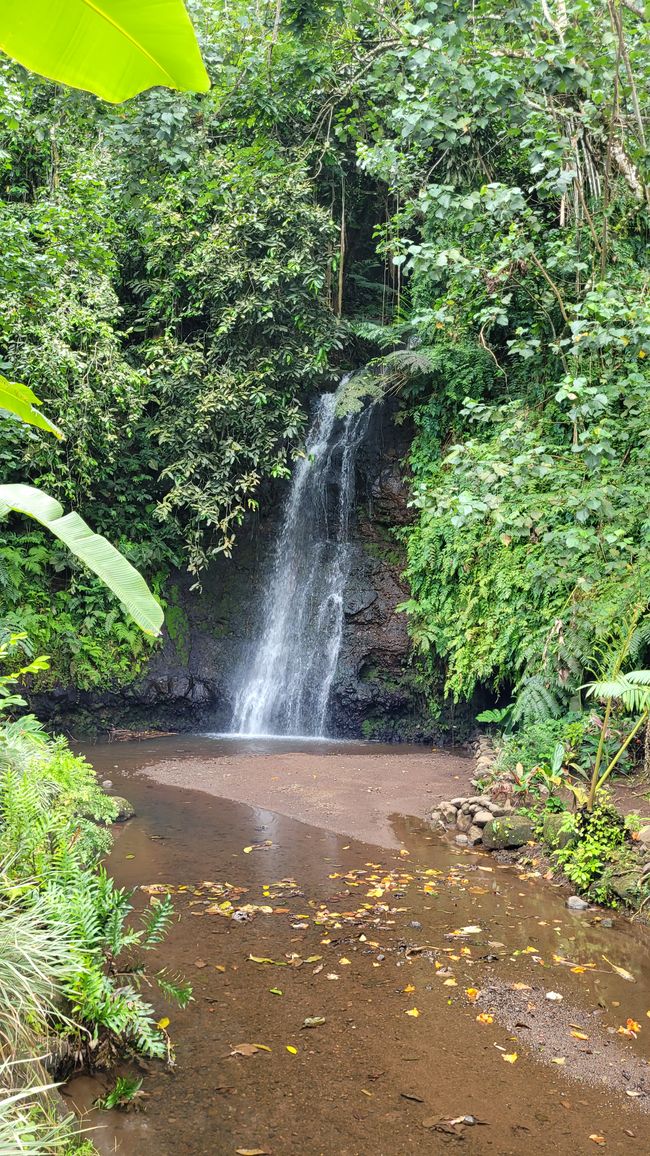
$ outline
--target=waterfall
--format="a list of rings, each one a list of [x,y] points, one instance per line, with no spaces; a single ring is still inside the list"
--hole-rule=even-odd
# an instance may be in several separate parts
[[[329,697],[341,645],[344,620],[344,595],[351,564],[349,527],[355,501],[355,468],[357,452],[368,427],[370,410],[338,420],[336,413],[338,393],[325,393],[319,398],[307,438],[304,456],[294,469],[267,585],[263,595],[260,632],[250,659],[239,674],[232,726],[232,733],[324,736]]]

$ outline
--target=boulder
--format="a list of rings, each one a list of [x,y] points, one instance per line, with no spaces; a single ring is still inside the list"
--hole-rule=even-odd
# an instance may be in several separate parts
[[[437,810],[445,823],[450,826],[454,825],[456,823],[457,815],[457,807],[449,802],[443,801],[438,806]]]
[[[118,806],[118,812],[116,817],[112,822],[119,823],[125,822],[134,817],[136,813],[133,805],[125,798],[118,796],[113,796],[112,801]]]
[[[471,814],[462,812],[458,815],[457,822],[458,831],[467,832],[473,824]]]
[[[612,873],[608,880],[610,889],[621,901],[631,906],[637,905],[641,895],[641,877],[640,872],[632,870],[623,870],[621,871]]]
[[[497,850],[520,847],[534,838],[534,827],[532,822],[523,815],[515,814],[492,819],[483,828],[482,840],[485,847],[491,850]]]
[[[479,827],[484,827],[487,823],[492,821],[494,817],[493,813],[487,809],[477,809],[474,814],[473,818],[474,824]]]
[[[553,849],[564,848],[576,840],[576,834],[572,824],[571,816],[566,812],[553,812],[545,815],[543,823],[543,838],[545,843]]]

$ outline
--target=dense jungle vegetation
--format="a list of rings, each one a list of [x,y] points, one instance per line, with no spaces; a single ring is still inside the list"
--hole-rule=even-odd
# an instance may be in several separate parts
[[[199,585],[214,557],[236,551],[238,532],[271,479],[289,477],[314,395],[351,370],[350,407],[391,392],[415,433],[407,463],[413,520],[400,530],[411,597],[405,602],[421,684],[467,703],[478,691],[495,706],[482,717],[506,730],[502,766],[557,769],[557,745],[594,784],[638,748],[650,707],[647,666],[650,523],[647,498],[650,420],[649,212],[650,44],[644,10],[632,0],[368,0],[277,0],[276,4],[193,0],[187,5],[213,87],[198,93],[155,88],[116,105],[45,79],[0,56],[0,373],[31,388],[65,438],[58,440],[6,413],[0,420],[2,482],[35,485],[78,512],[138,567],[164,607],[171,571],[187,567]],[[142,928],[128,923],[129,902],[99,867],[113,810],[87,766],[29,716],[0,730],[0,939],[23,921],[20,955],[0,977],[0,987],[24,978],[24,1014],[0,1024],[16,1049],[33,1053],[33,1026],[48,1021],[63,1041],[61,1066],[106,1063],[124,1045],[149,1056],[164,1055],[170,1044],[152,1009],[116,959],[158,944],[171,917],[166,903],[153,904]],[[101,583],[41,527],[14,514],[0,524],[0,694],[6,719],[23,707],[14,693],[17,678],[89,688],[126,683],[142,669],[154,645]],[[183,1003],[191,996],[182,979],[157,973],[160,989]],[[584,687],[595,678],[606,707],[605,726]],[[27,973],[33,960],[42,961],[40,990]],[[51,1128],[26,1113],[22,1130]],[[23,901],[33,878],[40,882],[33,902]]]
[[[166,577],[173,566],[188,566],[198,578],[215,553],[232,551],[239,527],[268,478],[286,476],[300,441],[311,396],[347,369],[374,358],[373,382],[396,390],[417,431],[410,462],[416,519],[406,535],[412,633],[425,662],[445,664],[448,693],[466,700],[478,685],[516,699],[518,717],[579,707],[576,695],[598,645],[644,596],[648,578],[647,458],[649,322],[647,300],[647,25],[633,3],[452,3],[227,5],[206,1],[190,5],[213,88],[197,96],[156,89],[115,107],[33,76],[5,58],[2,63],[2,356],[3,372],[30,384],[67,437],[60,443],[7,419],[0,434],[5,479],[28,479],[82,512],[138,565],[164,602]],[[132,678],[150,645],[101,587],[38,530],[4,522],[0,552],[3,628],[26,632],[35,652],[52,655],[52,677],[87,687]]]

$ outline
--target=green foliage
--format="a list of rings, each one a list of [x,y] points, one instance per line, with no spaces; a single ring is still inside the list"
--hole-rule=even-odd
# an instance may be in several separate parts
[[[444,664],[447,691],[457,699],[469,699],[479,685],[513,696],[513,724],[544,721],[581,708],[581,685],[597,672],[593,656],[616,622],[627,621],[650,576],[650,538],[643,484],[649,469],[647,419],[650,398],[647,234],[647,155],[641,109],[650,100],[650,79],[642,20],[622,6],[615,11],[583,0],[563,5],[560,13],[521,2],[495,15],[490,0],[472,6],[471,14],[449,0],[417,6],[404,28],[404,42],[375,69],[385,103],[384,132],[358,146],[363,169],[385,180],[399,206],[379,242],[409,288],[411,306],[406,333],[401,305],[394,340],[410,347],[391,354],[384,334],[378,368],[400,391],[418,429],[411,453],[413,524],[405,529],[411,597],[406,603],[412,637],[432,675]]]
[[[134,1078],[119,1076],[116,1080],[114,1085],[107,1094],[99,1098],[95,1102],[96,1107],[106,1110],[128,1107],[137,1096],[143,1082],[141,1078]]]
[[[55,17],[47,0],[5,0],[0,42],[3,50],[28,68],[60,82],[91,91],[107,100],[122,101],[152,86],[165,85],[174,88],[206,91],[209,84],[183,0],[166,0],[153,6],[138,0],[132,0],[127,10],[118,9],[108,0],[88,4],[83,0],[71,0]],[[69,51],[70,43],[75,45],[74,54]]]
[[[159,635],[163,620],[163,613],[138,571],[103,537],[92,532],[76,512],[63,513],[61,504],[42,491],[22,484],[0,485],[0,518],[13,511],[29,516],[43,525],[66,545],[68,549],[99,577],[104,584],[118,597],[130,616],[148,635]]]
[[[603,799],[591,811],[581,810],[576,814],[574,824],[578,840],[555,852],[555,857],[569,879],[582,891],[588,891],[593,898],[602,902],[612,897],[606,880],[600,881],[607,868],[611,871],[611,862],[620,863],[622,850],[627,840],[627,833],[624,819],[616,809]]]
[[[107,1067],[124,1049],[163,1059],[170,1054],[169,1040],[157,1026],[155,1011],[139,990],[145,974],[140,955],[155,949],[164,938],[172,917],[171,899],[153,897],[149,908],[139,917],[139,925],[132,922],[131,892],[117,888],[98,862],[110,847],[110,836],[104,825],[116,815],[116,806],[98,787],[93,770],[85,760],[73,755],[64,739],[51,740],[31,720],[19,720],[0,731],[2,759],[0,779],[0,861],[6,863],[7,888],[27,923],[35,911],[47,932],[50,952],[59,962],[55,985],[63,1000],[40,1016],[62,1038],[58,1049],[63,1069],[84,1060],[91,1067]],[[192,996],[188,984],[161,971],[160,990],[184,1006]],[[13,922],[21,951],[37,963],[37,955],[26,941],[16,917]],[[44,969],[45,983],[53,971]]]

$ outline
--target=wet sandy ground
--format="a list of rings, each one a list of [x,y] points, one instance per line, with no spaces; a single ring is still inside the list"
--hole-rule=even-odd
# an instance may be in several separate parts
[[[474,770],[474,759],[416,746],[284,740],[227,739],[184,736],[133,744],[104,744],[93,749],[104,765],[120,761],[121,767],[137,766],[139,772],[162,784],[199,790],[256,807],[261,807],[333,831],[385,846],[398,846],[389,818],[392,813],[422,815],[445,797],[467,793]]]
[[[650,960],[648,934],[616,916],[610,929],[600,927],[598,911],[575,915],[535,872],[500,866],[488,857],[444,845],[416,819],[373,817],[375,831],[389,823],[391,847],[358,842],[265,810],[153,782],[153,763],[179,761],[144,744],[119,744],[92,752],[98,771],[136,804],[138,817],[119,830],[110,866],[120,884],[172,886],[178,916],[160,961],[192,978],[195,1000],[185,1012],[155,1004],[170,1019],[178,1066],[170,1073],[155,1063],[145,1075],[144,1113],[94,1113],[105,1129],[94,1139],[101,1151],[131,1156],[212,1156],[253,1149],[276,1156],[389,1156],[442,1152],[450,1145],[470,1154],[589,1153],[600,1147],[619,1153],[650,1151],[650,1116],[645,1113],[650,1035]],[[207,911],[223,902],[226,882],[247,893],[229,892],[235,910],[246,904],[272,908],[243,922]],[[79,1107],[98,1093],[97,1082],[77,1079],[67,1091]],[[637,1040],[616,1033],[630,1018],[642,1025]],[[230,1054],[242,1043],[269,1047],[250,1055]],[[317,757],[373,759],[372,750]],[[634,974],[635,983],[623,980],[602,957]],[[307,1017],[323,1017],[326,1023],[304,1029]],[[485,1123],[448,1123],[465,1115]],[[548,990],[562,994],[562,1002],[546,1001]],[[295,774],[295,750],[285,775]],[[150,898],[145,890],[135,896],[142,905]]]

